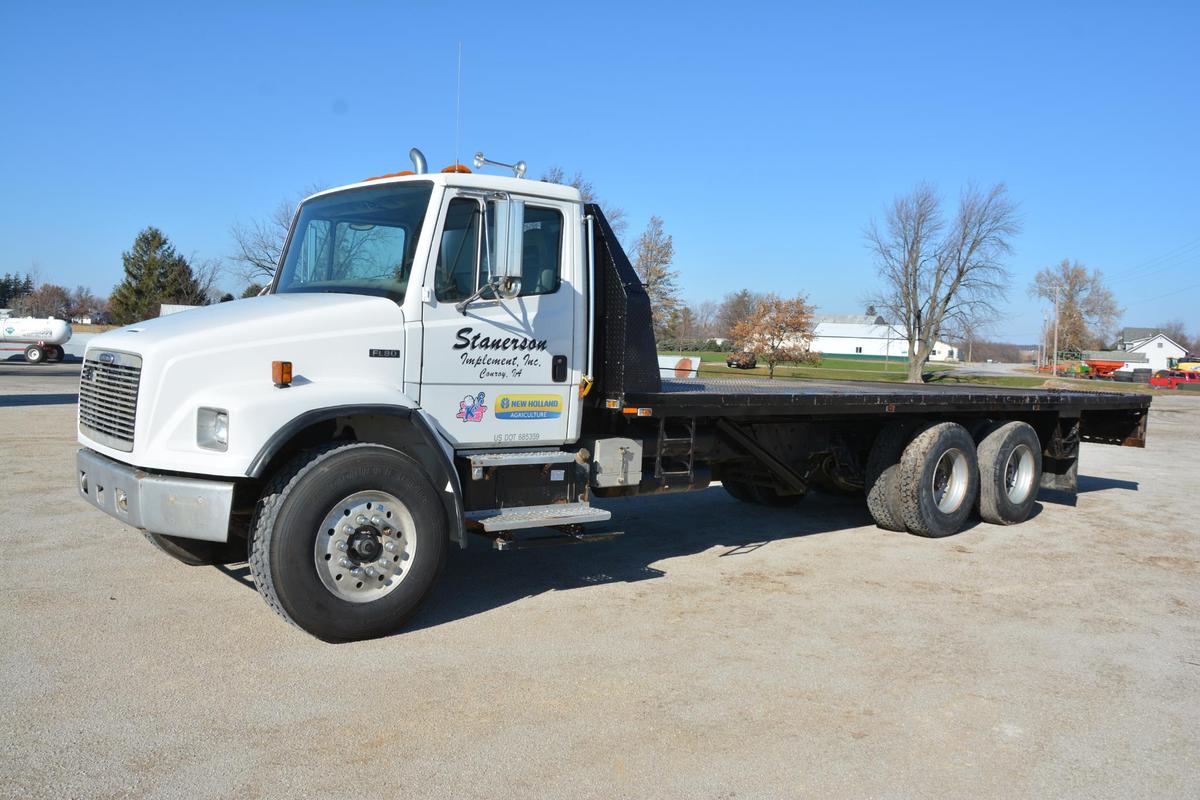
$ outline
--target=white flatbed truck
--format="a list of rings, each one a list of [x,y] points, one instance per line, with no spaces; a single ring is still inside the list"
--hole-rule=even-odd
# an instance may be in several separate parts
[[[82,497],[188,564],[247,561],[260,594],[285,619],[325,641],[346,641],[383,635],[401,628],[431,590],[450,546],[483,537],[501,549],[611,538],[609,512],[590,504],[593,497],[701,490],[717,479],[739,501],[792,506],[815,484],[861,493],[879,526],[934,537],[956,533],[974,513],[993,524],[1019,523],[1029,515],[1040,487],[1074,494],[1080,441],[1143,447],[1149,399],[1138,395],[841,382],[685,379],[659,373],[648,298],[603,215],[569,186],[457,170],[430,175],[414,150],[414,170],[319,193],[301,203],[269,294],[140,323],[92,338],[81,372],[76,477]]]

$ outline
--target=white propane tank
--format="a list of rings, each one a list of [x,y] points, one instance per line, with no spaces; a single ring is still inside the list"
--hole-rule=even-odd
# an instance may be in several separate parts
[[[58,345],[64,345],[72,336],[72,328],[68,321],[51,318],[20,317],[0,319],[0,342],[7,343]]]

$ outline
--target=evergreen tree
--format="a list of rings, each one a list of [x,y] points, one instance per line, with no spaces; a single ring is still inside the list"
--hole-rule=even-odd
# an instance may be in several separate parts
[[[139,233],[131,249],[122,254],[125,276],[122,282],[115,287],[111,299],[111,310],[113,321],[119,324],[128,324],[156,316],[162,303],[176,303],[199,304],[205,301],[187,259],[178,253],[163,232],[154,227],[148,227]]]

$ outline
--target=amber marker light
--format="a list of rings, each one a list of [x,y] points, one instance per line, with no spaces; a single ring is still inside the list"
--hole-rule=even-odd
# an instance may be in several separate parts
[[[291,361],[272,361],[272,377],[274,385],[279,388],[286,388],[291,385],[293,372],[293,366]]]

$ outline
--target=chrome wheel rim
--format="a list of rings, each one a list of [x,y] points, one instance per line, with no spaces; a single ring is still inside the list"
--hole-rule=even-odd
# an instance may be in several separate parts
[[[939,511],[949,514],[957,510],[963,504],[969,484],[969,464],[965,454],[961,449],[953,448],[943,453],[938,460],[933,471],[931,486],[934,501]]]
[[[1035,457],[1031,448],[1025,444],[1019,444],[1010,452],[1004,467],[1004,483],[1007,496],[1012,503],[1019,505],[1028,499],[1033,490],[1035,467]]]
[[[327,512],[317,533],[314,545],[314,565],[322,584],[334,595],[349,602],[364,603],[376,601],[395,590],[410,572],[416,547],[415,526],[407,507],[393,495],[379,491],[362,491],[342,499]]]

